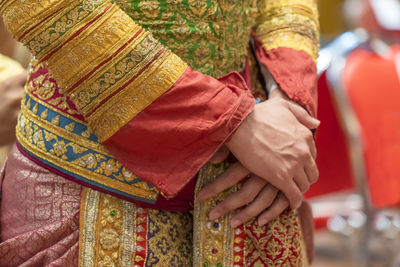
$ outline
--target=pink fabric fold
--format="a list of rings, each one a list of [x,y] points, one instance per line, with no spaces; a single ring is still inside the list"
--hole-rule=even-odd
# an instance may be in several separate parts
[[[14,147],[10,153],[1,176],[2,178],[0,215],[1,232],[0,249],[0,266],[77,266],[79,235],[79,213],[81,186],[65,179],[37,165],[23,155]]]

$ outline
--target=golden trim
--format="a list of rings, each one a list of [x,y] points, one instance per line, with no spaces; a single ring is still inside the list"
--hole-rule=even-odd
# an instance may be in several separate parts
[[[62,156],[54,155],[40,148],[40,143],[35,145],[25,137],[25,128],[29,124],[36,123],[37,120],[43,120],[38,116],[33,116],[30,120],[30,112],[23,104],[21,114],[19,119],[16,133],[18,141],[30,152],[57,166],[62,166],[62,168],[82,176],[89,180],[120,191],[127,194],[151,200],[156,200],[158,196],[158,192],[154,189],[154,190],[145,189],[147,183],[143,181],[130,185],[102,175],[78,166],[75,164],[64,159]],[[51,132],[55,130],[56,133],[62,132],[75,138],[78,136],[64,131],[60,131],[60,128],[55,128],[51,131],[48,132],[49,126],[54,127],[49,123],[44,123],[42,128],[44,129],[45,134],[55,135]],[[30,126],[28,130],[31,137],[35,134],[35,130]],[[21,122],[23,119],[24,126],[20,128]],[[79,144],[75,145],[79,147]]]
[[[147,70],[128,86],[110,99],[93,113],[88,119],[89,125],[102,143],[109,138],[133,118],[173,85],[186,70],[187,66],[180,58],[167,49],[160,58],[150,66]]]
[[[106,65],[98,70],[80,85],[74,89],[71,95],[73,100],[79,105],[78,108],[85,114],[90,113],[92,109],[96,107],[101,102],[111,94],[118,89],[134,76],[148,64],[150,63],[156,53],[160,50],[159,43],[154,43],[154,45],[150,47],[146,47],[147,53],[138,57],[134,51],[132,50],[125,49],[112,59],[114,65]],[[144,50],[140,43],[152,38],[148,32],[142,31],[129,46],[135,47],[135,50]],[[141,59],[139,62],[134,62],[135,63],[130,69],[128,66],[134,63],[133,62],[127,63],[135,56]],[[88,103],[84,103],[85,96],[89,96],[89,98],[95,98]],[[117,78],[118,75],[122,76],[118,81],[114,82]],[[129,40],[125,40],[121,45],[126,43]]]
[[[3,19],[4,23],[7,27],[11,33],[13,33],[17,40],[27,29],[39,23],[45,18],[55,13],[60,10],[64,7],[70,3],[64,1],[54,0],[41,0],[39,6],[36,1],[7,0],[6,0],[3,0],[0,10],[1,15],[3,15]]]
[[[45,119],[42,118],[33,112],[27,107],[23,103],[21,106],[21,113],[24,117],[50,132],[53,133],[57,133],[57,135],[65,139],[70,140],[77,144],[84,146],[93,150],[99,153],[112,157],[104,147],[99,143],[94,142],[89,139],[82,137],[77,134],[69,132],[63,129],[56,125],[49,122]],[[47,108],[53,111],[58,113],[58,112],[50,108]],[[44,103],[38,101],[40,104]]]
[[[48,43],[50,36],[49,29],[53,29],[54,24],[60,23],[60,27],[56,29],[53,37],[57,39],[51,46],[40,50],[43,45],[30,45],[30,50],[38,55],[39,59],[46,59],[47,66],[62,90],[67,90],[82,80],[86,79],[66,93],[88,122],[89,127],[102,143],[109,138],[135,116],[170,88],[186,70],[187,66],[179,57],[166,49],[148,33],[138,33],[142,28],[135,23],[128,15],[110,1],[98,0],[89,0],[83,4],[83,10],[90,13],[83,18],[72,21],[73,26],[67,27],[65,21],[75,7],[61,6],[63,8],[56,13],[50,1],[43,3],[44,13],[49,14],[49,18],[31,32],[22,41],[29,46],[29,40],[44,39],[43,43]],[[112,76],[116,73],[106,73],[114,70],[119,71],[118,61],[130,53],[138,59],[132,69],[123,73],[120,80],[116,80]],[[27,27],[26,21],[12,21],[17,18],[12,14],[16,6],[27,7],[22,4],[14,2],[4,9],[9,24],[18,23]],[[92,88],[89,84],[98,80],[102,75],[111,74],[107,82],[107,77]],[[38,21],[42,20],[47,17],[35,13]],[[140,74],[135,80],[127,84],[134,75]],[[17,30],[11,27],[11,31],[15,34]],[[81,32],[83,25],[88,26]],[[126,44],[133,38],[132,43]]]
[[[80,214],[80,227],[79,240],[79,255],[78,262],[79,266],[85,267],[94,266],[95,258],[95,230],[98,213],[99,202],[100,196],[100,192],[84,187],[83,187],[81,199]]]
[[[209,221],[209,212],[215,207],[217,203],[225,198],[230,194],[236,191],[239,187],[235,186],[226,192],[221,193],[215,197],[204,201],[197,201],[197,193],[206,185],[212,181],[227,168],[227,164],[213,165],[209,163],[201,169],[199,173],[195,191],[193,236],[194,240],[193,248],[194,246],[193,266],[204,266],[205,263],[208,267],[225,266],[233,266],[233,262],[238,260],[233,259],[234,238],[233,240],[235,230],[230,225],[230,220],[234,214],[233,212],[221,217],[215,221]]]
[[[317,1],[313,0],[261,0],[259,10],[258,25],[256,29],[257,34],[263,42],[264,47],[268,50],[281,47],[286,47],[305,52],[311,56],[315,62],[317,58],[319,49],[319,26]]]
[[[136,219],[136,205],[134,204],[88,188],[84,188],[82,193],[81,202],[80,225],[79,256],[79,266],[85,267],[96,266],[129,266],[133,266],[135,257],[137,236],[136,235],[137,226]]]
[[[80,28],[90,22],[93,18],[91,14],[93,8],[103,10],[107,4],[104,0],[96,0],[96,2],[100,2],[100,5],[92,6],[87,5],[80,0],[76,0],[67,5],[61,10],[57,12],[53,16],[41,23],[39,27],[37,27],[24,36],[20,41],[27,45],[34,55],[40,59],[52,51],[74,35]]]

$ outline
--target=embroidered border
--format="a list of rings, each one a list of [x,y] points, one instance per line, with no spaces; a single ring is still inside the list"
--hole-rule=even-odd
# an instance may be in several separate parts
[[[127,266],[144,266],[143,264],[147,254],[146,244],[147,236],[147,219],[147,214],[145,209],[138,207],[134,204],[88,188],[84,188],[82,193],[80,223],[79,260],[79,266],[89,267],[90,266]]]
[[[319,27],[318,16],[317,1],[313,0],[263,0],[259,11],[261,16],[258,18],[259,24],[257,27],[257,35],[259,36],[267,50],[280,47],[287,47],[292,49],[305,51],[307,53],[316,61],[319,49]]]
[[[96,0],[74,1],[69,5],[64,1],[53,2],[49,0],[40,1],[40,8],[31,7],[31,3],[22,3],[11,0],[1,6],[1,11],[4,15],[6,24],[10,29],[37,57],[41,61],[45,61],[52,74],[66,94],[74,103],[100,141],[104,142],[140,112],[171,87],[186,70],[187,64],[153,38],[150,33],[146,32],[115,4],[108,0]],[[18,12],[18,7],[24,10],[29,6],[33,10],[27,10],[26,19],[22,20]],[[20,32],[24,28],[29,31]],[[37,13],[38,9],[43,13]]]
[[[138,178],[128,170],[114,158],[105,151],[101,144],[99,144],[95,135],[89,132],[87,126],[77,120],[57,112],[49,107],[43,105],[32,96],[27,93],[22,101],[21,112],[16,130],[19,143],[27,153],[44,163],[85,183],[109,190],[117,194],[130,198],[154,204],[158,196],[158,191],[151,185]]]
[[[202,201],[198,201],[196,196],[195,194],[194,212],[194,255],[193,266],[214,267],[233,266],[234,258],[233,259],[234,251],[233,253],[235,230],[230,225],[230,220],[233,214],[231,213],[225,216],[220,217],[217,221],[209,221],[209,214],[212,208],[229,194],[236,191],[236,187],[234,187],[226,192],[221,193],[217,196],[208,200]],[[199,173],[195,191],[196,194],[206,185],[212,181],[227,168],[227,164],[221,163],[223,164],[216,165],[208,164],[201,169]],[[243,258],[237,259],[235,262],[242,262]]]

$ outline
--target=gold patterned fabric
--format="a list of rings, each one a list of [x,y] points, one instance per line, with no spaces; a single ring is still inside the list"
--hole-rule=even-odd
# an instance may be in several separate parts
[[[207,1],[193,0],[151,0],[143,1],[114,0],[125,12],[116,5],[106,0],[69,1],[55,0],[28,1],[0,0],[0,11],[9,30],[34,53],[37,59],[47,64],[55,79],[61,86],[61,93],[71,99],[101,142],[108,138],[169,88],[187,68],[186,62],[196,70],[217,77],[232,71],[242,71],[249,55],[248,44],[251,28],[255,28],[266,49],[286,47],[304,51],[316,59],[318,48],[318,21],[315,0],[211,0]],[[207,202],[194,204],[194,229],[190,213],[173,213],[147,209],[91,189],[85,189],[82,196],[80,222],[80,266],[218,266],[308,266],[296,211],[286,212],[262,229],[252,222],[233,230],[228,225],[230,214],[216,222],[208,222],[208,211],[229,192]],[[77,124],[60,124],[56,115],[50,119],[48,112],[52,111],[38,99],[30,98],[31,92],[25,98],[20,135],[39,148],[48,150],[47,154],[62,158],[67,148],[54,133],[70,137]],[[214,179],[223,169],[219,166],[208,166],[201,171],[197,190]],[[40,121],[48,132],[47,136],[32,132]],[[93,163],[94,157],[86,156],[80,163],[86,167]],[[105,173],[109,162],[101,159],[98,169]],[[47,91],[46,85],[40,81],[39,92],[46,97]],[[254,71],[257,65],[254,60],[250,60],[250,66]],[[53,142],[51,148],[44,147],[44,141]],[[93,147],[99,151],[107,155],[102,147]],[[118,166],[118,173],[123,174],[123,166]],[[83,148],[69,146],[70,151]],[[31,126],[25,128],[25,117]],[[260,90],[260,85],[255,81],[253,85]],[[265,94],[260,92],[260,100],[265,98]],[[111,169],[116,169],[113,163]]]
[[[187,65],[177,56],[165,48],[146,31],[138,25],[117,6],[106,0],[81,1],[77,0],[71,2],[59,0],[37,1],[8,1],[2,0],[0,6],[0,11],[3,15],[5,24],[13,35],[20,41],[25,44],[38,59],[46,62],[54,77],[88,122],[90,127],[101,141],[105,141],[136,115],[172,86],[186,69]]]
[[[140,207],[134,204],[91,189],[84,189],[81,204],[80,251],[79,266],[132,266],[137,267],[152,266],[156,267],[175,266],[192,266],[192,217],[189,212],[183,213],[162,211]]]
[[[263,42],[264,47],[268,50],[275,48],[284,47],[306,52],[316,61],[319,49],[319,28],[318,15],[317,0],[260,0],[260,5],[258,21],[256,29],[257,34]]]
[[[149,31],[162,43],[178,55],[194,69],[214,77],[219,77],[233,71],[242,71],[246,59],[251,27],[255,26],[255,19],[257,15],[257,0],[244,0],[222,1],[216,0],[208,1],[190,0],[186,1],[182,0],[150,0],[146,1],[126,0],[115,0],[136,22]]]
[[[97,186],[103,189],[111,187],[124,195],[130,196],[136,200],[149,203],[155,203],[159,194],[156,188],[136,176],[126,168],[112,155],[108,152],[89,128],[87,123],[70,100],[64,95],[60,93],[59,87],[54,79],[48,72],[43,63],[38,64],[37,60],[32,60],[29,69],[28,81],[25,90],[25,94],[21,103],[21,110],[16,128],[16,132],[19,146],[41,163],[54,169],[73,178],[85,181],[90,185]]]
[[[288,266],[305,267],[310,265],[307,256],[299,218],[297,211],[293,210],[286,211],[266,225],[261,227],[257,223],[254,219],[236,228],[230,227],[230,220],[236,212],[231,212],[214,221],[209,221],[209,214],[212,209],[226,197],[240,188],[240,184],[228,190],[223,192],[213,198],[203,201],[195,201],[194,210],[194,259],[193,266],[215,267],[230,266],[238,267],[243,266],[255,266],[259,267],[276,266]],[[209,164],[202,169],[199,174],[198,182],[196,186],[196,194],[206,185],[227,168],[229,164],[224,163],[216,165]]]

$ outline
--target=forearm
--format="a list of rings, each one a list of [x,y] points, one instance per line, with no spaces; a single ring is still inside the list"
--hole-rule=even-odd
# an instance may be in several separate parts
[[[256,53],[257,58],[261,64],[267,69],[279,86],[281,90],[285,92],[287,96],[306,108],[311,115],[316,115],[317,98],[316,83],[317,76],[315,61],[318,55],[319,45],[319,33],[318,14],[316,1],[310,0],[286,0],[282,1],[270,0],[264,0],[260,8],[260,15],[258,19],[258,24],[253,34],[253,43]]]

